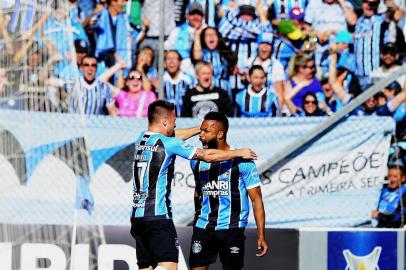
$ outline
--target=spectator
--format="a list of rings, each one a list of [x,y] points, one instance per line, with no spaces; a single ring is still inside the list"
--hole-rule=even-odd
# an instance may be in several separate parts
[[[226,44],[220,34],[216,28],[207,27],[198,35],[196,31],[195,41],[193,44],[192,62],[195,63],[199,61],[203,61],[208,62],[213,64],[214,74],[213,78],[214,82],[214,86],[218,87],[224,90],[229,91],[229,77],[235,67],[236,61],[236,57],[234,54]]]
[[[388,184],[385,184],[382,190],[379,201],[378,205],[377,210],[372,210],[371,215],[378,222],[377,227],[384,228],[399,228],[405,226],[406,210],[406,193],[405,176],[402,170],[404,168],[397,166],[390,166],[388,169]]]
[[[355,59],[354,55],[350,51],[349,47],[352,42],[352,38],[351,34],[347,31],[340,31],[336,33],[335,42],[330,43],[329,50],[324,52],[321,58],[321,73],[326,75],[329,71],[329,67],[332,55],[336,55],[337,58],[336,63],[336,68],[342,67],[348,70],[352,73],[356,72],[355,71]]]
[[[289,64],[289,80],[285,84],[285,97],[292,101],[296,107],[300,108],[304,105],[302,103],[304,95],[310,92],[315,93],[313,94],[322,93],[321,83],[315,77],[315,67],[313,59],[308,55],[303,53],[299,53],[292,58]]]
[[[261,5],[256,8],[250,5],[242,5],[237,8],[233,5],[231,5],[231,9],[221,9],[218,13],[223,14],[218,27],[219,31],[229,44],[232,50],[236,52],[238,60],[237,64],[238,68],[243,69],[246,65],[247,60],[255,55],[257,51],[257,44],[256,42],[258,34],[262,32],[268,32],[272,30],[272,26],[266,18]],[[257,10],[259,19],[257,17],[256,10]]]
[[[383,0],[382,2],[381,0],[378,9],[378,13],[381,14],[390,14],[391,19],[395,21],[395,22],[399,22],[399,27],[401,27],[400,23],[404,17],[405,11],[405,1],[401,0]]]
[[[285,97],[287,106],[288,106],[290,113],[294,116],[308,117],[313,116],[324,116],[326,115],[324,111],[319,108],[319,102],[316,95],[311,92],[307,92],[303,97],[302,103],[302,107],[298,108],[292,101],[290,97],[290,96]]]
[[[302,47],[304,40],[303,41],[304,36],[302,31],[296,27],[292,21],[288,20],[282,20],[278,25],[278,32],[279,36],[274,40],[273,51],[273,57],[281,62],[285,70],[287,70],[289,61]]]
[[[157,69],[153,66],[154,58],[154,50],[150,47],[143,47],[139,52],[137,56],[135,65],[136,69],[142,76],[143,87],[141,87],[145,90],[152,90],[153,88],[158,89],[158,73]]]
[[[157,99],[155,94],[151,91],[149,91],[142,89],[142,74],[135,69],[131,69],[127,77],[124,82],[124,87],[120,82],[118,86],[119,87],[111,86],[112,95],[115,101],[114,107],[112,109],[110,115],[114,116],[127,117],[135,117],[139,118],[141,117],[145,118],[148,114],[148,106]],[[120,69],[125,68],[125,64],[121,62],[112,67],[109,72],[107,72],[98,79],[106,81],[109,77]]]
[[[96,14],[97,18],[92,27],[96,35],[96,56],[104,61],[107,67],[111,67],[115,62],[118,54],[120,59],[125,61],[128,67],[132,65],[132,54],[131,50],[132,40],[139,42],[144,35],[140,35],[137,31],[130,27],[129,19],[123,8],[128,4],[125,0],[106,0],[107,7],[102,8],[100,12]]]
[[[203,7],[204,21],[205,24],[211,27],[216,27],[217,14],[216,13],[217,7],[220,3],[221,2],[226,2],[223,0],[190,0],[190,3],[198,3]]]
[[[80,113],[88,115],[96,114],[97,115],[105,114],[107,109],[109,114],[115,115],[114,102],[111,91],[111,86],[96,77],[97,67],[97,61],[96,57],[87,54],[82,60],[81,66],[80,68],[83,74],[75,83],[74,85],[66,85],[64,90],[70,95],[69,111],[75,113]]]
[[[269,12],[269,16],[271,20],[273,25],[278,25],[281,20],[284,20],[289,19],[289,15],[290,15],[292,10],[295,9],[305,10],[306,7],[310,1],[306,0],[284,0],[280,1],[273,1],[272,6],[268,11]]]
[[[280,115],[278,97],[271,89],[266,86],[266,73],[261,65],[253,65],[249,70],[249,83],[248,88],[243,91],[239,92],[236,97],[236,117],[274,117]]]
[[[285,74],[283,66],[277,59],[272,58],[273,33],[261,33],[258,37],[258,52],[257,56],[249,59],[247,63],[247,70],[255,65],[261,65],[266,75],[266,88],[276,93],[278,97],[279,103],[279,107],[282,107],[283,101],[283,81],[285,81]]]
[[[177,50],[182,57],[182,61],[190,61],[190,51],[192,47],[192,42],[195,36],[199,36],[200,32],[206,27],[203,20],[204,18],[204,14],[203,7],[199,3],[195,2],[189,6],[189,11],[187,17],[187,22],[175,28],[170,34],[168,39],[165,43],[165,49],[170,50]]]
[[[318,41],[315,57],[316,65],[320,65],[321,56],[328,48],[329,38],[339,31],[347,31],[348,29],[347,25],[354,26],[357,21],[357,16],[353,10],[352,4],[344,0],[314,0],[309,2],[309,4],[305,10],[305,22],[309,24],[315,31]]]
[[[377,110],[377,115],[388,116],[392,116],[396,122],[401,122],[406,115],[406,106],[403,101],[406,101],[406,90],[402,91],[400,85],[395,81],[390,84],[386,86],[382,94],[385,99],[386,103]]]
[[[319,103],[319,108],[326,112],[327,115],[331,115],[338,110],[341,104],[340,100],[338,98],[335,94],[332,86],[330,83],[328,78],[324,77],[322,77],[320,81],[322,87],[323,93],[323,95],[321,95],[322,99]]]
[[[362,4],[362,9],[363,15],[358,20],[355,27],[354,42],[355,56],[356,70],[356,74],[360,80],[361,89],[366,89],[366,87],[370,82],[370,78],[371,72],[379,67],[379,61],[380,49],[383,44],[383,40],[384,34],[381,30],[382,24],[384,20],[383,16],[377,14],[378,4],[379,6],[379,0],[364,0]]]
[[[371,79],[374,84],[386,77],[395,72],[396,72],[403,68],[396,63],[399,57],[398,50],[397,46],[393,43],[388,43],[383,46],[381,53],[381,61],[382,65],[371,73]],[[396,81],[402,86],[404,86],[406,82],[406,75],[402,74]]]
[[[193,83],[194,77],[180,70],[181,58],[180,54],[175,50],[171,50],[166,52],[164,62],[165,60],[165,70],[163,78],[164,84],[164,91],[165,99],[171,103],[175,104],[176,108],[176,112],[177,116],[181,115],[183,108],[183,96],[193,87]]]
[[[143,20],[147,19],[150,23],[148,31],[145,37],[140,44],[139,48],[148,47],[152,48],[156,57],[154,59],[153,66],[157,68],[157,60],[159,56],[159,50],[160,22],[160,17],[159,17],[161,6],[159,1],[150,0],[146,1],[143,1],[142,14]],[[170,0],[164,0],[164,9],[165,13],[164,20],[164,39],[166,40],[171,32],[175,29],[175,14],[174,1]]]
[[[255,7],[251,5],[241,5],[237,8],[236,3],[232,2],[229,3],[229,7],[223,7],[219,9],[219,17],[221,17],[218,27],[219,31],[226,41],[226,42],[235,53],[237,57],[237,68],[238,68],[230,78],[230,86],[232,94],[242,90],[246,87],[242,82],[240,76],[244,74],[243,70],[246,66],[247,61],[250,57],[254,57],[256,56],[258,44],[256,43],[259,32],[272,32],[272,26],[267,19],[263,7],[262,1],[258,1],[258,5]],[[257,17],[256,10],[258,14]]]
[[[397,48],[399,53],[401,57],[398,59],[403,62],[406,51],[406,47],[405,36],[402,31],[397,25],[396,21],[393,20],[393,14],[389,13],[389,10],[384,16],[384,22],[383,22],[381,27],[381,31],[383,34],[383,41],[385,44],[390,43],[394,43]]]
[[[211,64],[203,62],[196,63],[196,77],[198,82],[196,86],[186,93],[183,99],[183,109],[182,116],[187,117],[198,117],[202,118],[206,114],[211,111],[223,112],[228,116],[232,116],[233,110],[232,103],[230,98],[226,91],[214,86],[212,81],[213,75],[213,68]]]

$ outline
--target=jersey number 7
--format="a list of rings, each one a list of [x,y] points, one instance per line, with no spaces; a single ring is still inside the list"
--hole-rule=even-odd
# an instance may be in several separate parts
[[[147,167],[147,162],[137,162],[136,166],[137,168],[137,177],[134,178],[135,184],[135,185],[137,188],[138,192],[142,192],[143,190],[144,182],[144,178]],[[135,174],[134,175],[135,177]]]

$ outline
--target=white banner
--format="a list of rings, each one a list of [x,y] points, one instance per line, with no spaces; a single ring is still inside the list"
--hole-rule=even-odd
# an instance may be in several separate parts
[[[79,223],[84,224],[126,225],[129,221],[132,195],[131,168],[133,149],[132,144],[139,133],[147,127],[146,119],[122,119],[106,117],[88,117],[83,120],[79,115],[34,113],[11,111],[0,111],[0,126],[3,130],[0,139],[0,206],[0,223],[72,224],[73,220],[73,210],[75,205],[77,177],[84,173],[77,168],[87,167],[87,163],[77,161],[76,150],[84,148],[89,153],[90,183],[89,187],[94,199],[94,209],[90,216],[84,212],[80,214]],[[370,213],[376,206],[381,186],[385,176],[390,134],[394,128],[394,122],[389,118],[379,117],[349,118],[317,140],[305,146],[295,153],[293,157],[282,162],[278,168],[272,168],[262,175],[262,188],[266,211],[267,226],[280,227],[319,226],[355,226],[370,220]],[[278,118],[274,119],[230,119],[229,142],[234,148],[249,147],[255,150],[259,156],[258,165],[262,165],[285,147],[303,136],[326,118]],[[191,223],[194,212],[193,196],[194,190],[194,180],[187,160],[177,158],[172,193],[174,217],[176,224],[183,225]],[[177,119],[177,127],[184,127],[201,124],[198,119]],[[201,146],[195,137],[190,143]],[[250,216],[250,225],[256,224]]]

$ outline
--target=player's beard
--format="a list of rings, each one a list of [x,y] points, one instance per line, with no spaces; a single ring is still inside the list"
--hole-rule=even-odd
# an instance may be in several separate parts
[[[217,149],[218,147],[217,140],[214,139],[214,140],[207,141],[206,144],[208,149]]]

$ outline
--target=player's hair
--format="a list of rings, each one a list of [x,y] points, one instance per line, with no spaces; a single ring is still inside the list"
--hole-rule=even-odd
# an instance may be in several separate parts
[[[220,122],[223,126],[225,130],[224,131],[226,135],[229,127],[229,123],[228,119],[225,114],[220,112],[216,112],[212,111],[212,112],[207,113],[204,118],[204,120],[212,120]]]
[[[250,77],[251,76],[255,70],[259,70],[263,72],[264,74],[265,72],[264,68],[260,65],[254,65],[249,69],[248,73]]]
[[[160,119],[163,116],[167,114],[170,112],[175,110],[175,108],[174,104],[164,100],[157,100],[155,101],[149,105],[148,110],[148,121],[149,123],[153,123]]]

